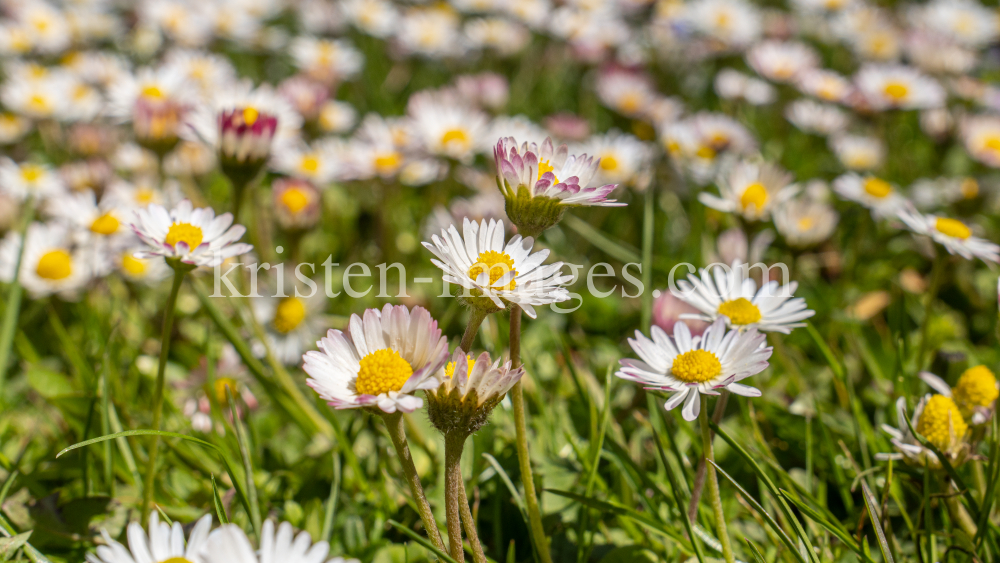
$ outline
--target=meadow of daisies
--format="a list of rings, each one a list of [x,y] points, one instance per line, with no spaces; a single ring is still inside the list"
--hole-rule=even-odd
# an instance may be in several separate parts
[[[1000,464],[998,284],[1000,245],[1000,12],[995,1],[772,0],[0,0],[0,561],[96,563],[713,562],[1000,562]]]

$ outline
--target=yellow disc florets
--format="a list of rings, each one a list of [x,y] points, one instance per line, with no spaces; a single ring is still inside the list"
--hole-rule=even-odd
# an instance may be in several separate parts
[[[935,229],[939,232],[947,236],[963,240],[968,239],[971,235],[971,230],[963,222],[953,219],[940,217],[935,220]]]
[[[554,168],[550,161],[544,159],[540,159],[538,163],[538,176],[540,177],[548,172],[552,172],[554,177],[553,184],[557,184],[560,182],[559,178],[554,176]]]
[[[294,297],[288,297],[281,300],[278,304],[273,322],[275,330],[283,334],[290,332],[300,325],[306,316],[306,310],[305,305],[301,299]]]
[[[719,314],[726,316],[733,325],[747,325],[759,322],[762,316],[759,308],[750,301],[743,297],[723,302],[718,309]]]
[[[898,82],[891,82],[885,85],[884,90],[885,95],[894,101],[899,102],[905,99],[909,93],[909,89],[905,84]]]
[[[217,401],[222,404],[227,404],[227,395],[226,388],[228,387],[235,396],[237,389],[237,382],[233,379],[229,377],[220,377],[215,379],[214,384],[214,390]]]
[[[961,376],[952,391],[952,395],[955,401],[963,410],[970,411],[976,407],[989,407],[1000,396],[1000,392],[997,388],[997,379],[991,370],[985,366],[976,366],[965,371]]]
[[[676,357],[670,369],[671,375],[677,379],[689,383],[701,383],[711,380],[719,375],[722,370],[721,363],[714,353],[699,349],[686,352]]]
[[[295,215],[304,209],[309,203],[309,197],[304,190],[294,187],[290,187],[282,192],[279,198],[280,203],[291,213]]]
[[[452,361],[447,363],[444,369],[444,373],[447,378],[452,379],[454,375],[456,367],[456,362]],[[475,359],[471,355],[467,355],[466,360],[467,358],[468,372],[466,373],[471,373],[474,367],[475,363]]]
[[[162,563],[192,563],[189,559],[182,557],[173,557],[171,558],[161,562]]]
[[[171,246],[175,246],[181,242],[185,242],[190,250],[193,250],[200,246],[203,240],[203,232],[200,227],[187,223],[173,223],[169,229],[165,239],[165,243]]]
[[[752,207],[759,214],[764,207],[768,199],[768,192],[764,185],[758,182],[754,182],[747,186],[740,197],[740,202],[741,208],[745,211]]]
[[[90,226],[90,231],[96,234],[109,235],[116,233],[120,226],[119,220],[110,213],[106,213],[93,221]]]
[[[514,260],[508,254],[491,250],[480,253],[475,264],[471,266],[468,273],[471,279],[476,280],[484,271],[489,273],[489,282],[491,286],[509,272],[513,272],[513,276],[517,277],[517,272],[514,268]],[[499,289],[512,290],[516,287],[516,281],[512,278],[509,284]]]
[[[954,440],[963,438],[968,428],[962,416],[958,407],[952,398],[942,395],[934,395],[925,404],[916,425],[916,430],[930,442],[942,451],[950,450]]]
[[[412,366],[395,351],[390,349],[382,349],[368,354],[360,360],[360,367],[355,384],[357,395],[377,395],[400,390],[413,373]]]
[[[864,180],[863,188],[866,193],[874,198],[881,199],[887,197],[892,191],[891,185],[886,181],[876,177],[870,177]]]
[[[121,267],[130,275],[138,277],[144,275],[146,272],[146,264],[145,260],[135,258],[131,253],[125,252],[121,258]]]
[[[54,281],[62,280],[68,277],[72,274],[72,258],[68,252],[64,250],[58,249],[44,253],[39,259],[36,268],[36,274],[41,278]]]

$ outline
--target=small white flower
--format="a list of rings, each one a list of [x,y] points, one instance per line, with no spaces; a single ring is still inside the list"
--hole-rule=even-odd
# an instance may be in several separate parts
[[[849,120],[848,114],[836,106],[820,103],[806,99],[800,99],[793,102],[786,107],[785,113],[786,119],[798,128],[806,132],[824,135],[829,135],[842,132],[847,127]]]
[[[697,30],[703,34],[727,45],[738,47],[748,45],[760,36],[762,29],[761,17],[756,7],[743,0],[698,0],[684,5],[685,9],[684,19]]]
[[[569,293],[563,286],[571,280],[572,276],[560,274],[563,262],[541,265],[550,253],[547,249],[531,254],[533,239],[515,235],[506,243],[504,222],[492,220],[477,223],[465,218],[463,224],[464,238],[453,225],[432,238],[432,243],[426,242],[422,244],[438,258],[431,261],[444,272],[443,278],[446,282],[460,286],[472,294],[473,299],[487,298],[498,309],[506,308],[508,302],[520,305],[531,319],[537,317],[534,307],[569,300]]]
[[[702,314],[681,315],[680,317],[711,321],[723,318],[729,326],[743,330],[754,328],[764,332],[780,332],[788,335],[794,328],[805,326],[803,321],[816,313],[809,309],[804,299],[793,297],[798,285],[794,281],[782,286],[775,280],[766,281],[758,291],[756,283],[749,275],[752,265],[735,260],[730,267],[721,263],[699,270],[700,278],[690,273],[687,280],[678,280],[678,290],[671,290],[675,296],[698,309]]]
[[[839,217],[835,210],[825,202],[803,198],[790,201],[779,207],[774,214],[774,222],[776,228],[790,246],[797,247],[807,247],[817,244],[826,240],[831,236],[837,225]]]
[[[796,84],[801,92],[815,97],[827,102],[841,103],[846,102],[854,90],[854,87],[849,80],[836,72],[824,69],[813,68],[804,70],[798,74]]]
[[[594,183],[604,185],[633,183],[646,173],[653,157],[653,151],[651,146],[632,135],[613,130],[605,134],[592,136],[586,143],[570,148],[572,153],[584,153],[599,160],[594,177]]]
[[[70,236],[65,227],[54,224],[34,223],[28,227],[18,280],[34,299],[57,294],[66,299],[75,299],[81,289],[91,280],[92,272],[88,266],[90,261],[81,248],[74,248]],[[20,234],[12,231],[0,242],[0,280],[7,282],[13,281],[22,242]]]
[[[174,522],[172,526],[161,522],[157,511],[152,511],[149,520],[148,535],[137,521],[130,523],[127,530],[128,548],[111,538],[107,532],[102,529],[102,534],[106,545],[96,547],[96,554],[86,554],[87,563],[121,563],[183,561],[200,561],[199,557],[206,545],[212,523],[212,515],[203,516],[194,526],[186,543],[180,522]]]
[[[664,405],[670,411],[683,403],[682,415],[685,420],[694,421],[700,413],[700,395],[718,395],[720,388],[746,397],[760,397],[762,392],[739,382],[766,369],[773,348],[765,347],[766,337],[754,329],[744,332],[727,330],[724,322],[720,318],[700,336],[693,336],[683,320],[675,324],[672,338],[656,325],[651,328],[652,340],[637,331],[634,339],[629,339],[629,344],[641,360],[626,359],[620,360],[621,368],[615,375],[623,379],[639,383],[647,389],[674,393]]]
[[[768,219],[771,209],[797,194],[798,186],[790,185],[791,175],[774,164],[743,161],[733,166],[731,170],[722,174],[717,182],[719,187],[721,198],[703,191],[697,199],[705,205],[724,212],[741,214],[745,219],[756,221]]]
[[[332,406],[338,409],[376,407],[387,413],[416,411],[424,402],[415,395],[416,391],[436,388],[440,383],[434,375],[446,362],[448,354],[447,339],[443,338],[436,322],[423,307],[414,307],[412,312],[404,306],[387,305],[382,310],[366,309],[363,319],[355,314],[350,317],[348,333],[332,329],[317,344],[319,351],[309,351],[303,356],[304,370],[310,377],[306,383]]]
[[[915,233],[928,236],[943,246],[951,254],[957,254],[967,259],[979,258],[985,262],[1000,263],[1000,246],[982,238],[972,235],[972,230],[965,224],[959,220],[933,215],[925,215],[909,209],[905,209],[898,212],[899,218]]]
[[[747,53],[746,58],[749,65],[762,76],[771,80],[779,82],[792,82],[803,72],[816,67],[819,62],[819,57],[811,47],[799,42],[782,42],[770,40],[756,45]]]
[[[276,291],[263,290],[260,298],[253,298],[253,310],[257,321],[265,328],[268,346],[278,361],[286,365],[297,365],[305,352],[323,332],[323,312],[327,299],[323,290],[315,290],[310,297],[299,296],[298,288],[306,291],[287,278],[283,288],[284,297],[277,296]],[[259,357],[264,357],[265,347],[259,342],[254,342],[253,352]],[[290,271],[295,265],[286,265]]]
[[[765,81],[752,77],[730,68],[724,68],[716,75],[714,86],[716,93],[723,99],[742,99],[753,105],[765,105],[774,101],[777,95],[774,87]]]
[[[194,208],[189,200],[182,200],[171,212],[156,204],[150,204],[147,208],[136,210],[131,226],[146,247],[135,254],[137,258],[148,258],[163,257],[196,266],[214,266],[220,264],[223,260],[249,252],[253,247],[249,244],[237,242],[247,230],[241,225],[232,225],[233,217],[229,212],[216,217],[212,208]]]
[[[832,188],[836,193],[845,199],[859,203],[871,210],[873,217],[880,218],[890,218],[909,206],[908,200],[894,187],[886,181],[876,176],[868,175],[863,177],[854,173],[847,173],[834,180]]]
[[[924,75],[914,68],[900,65],[866,65],[857,74],[855,78],[858,88],[872,107],[877,110],[896,109],[923,109],[939,107],[944,104],[946,96],[944,89],[933,79]]]
[[[1000,166],[1000,116],[990,115],[978,115],[965,118],[961,123],[961,136],[966,149],[972,157],[987,165],[995,168]]]
[[[449,157],[459,161],[468,162],[474,157],[476,148],[483,145],[483,137],[487,129],[487,118],[482,112],[465,104],[454,91],[423,91],[413,95],[408,102],[407,112],[411,119],[409,134],[430,155]]]
[[[237,526],[232,524],[222,525],[211,533],[202,552],[202,559],[194,560],[209,563],[324,563],[329,553],[329,545],[325,540],[313,543],[310,534],[304,531],[296,535],[290,523],[284,522],[278,525],[276,531],[274,522],[269,519],[264,522],[261,530],[259,550],[255,550],[245,532]],[[332,563],[343,558],[333,558],[326,563]]]
[[[288,48],[294,63],[298,68],[312,77],[327,84],[337,81],[343,81],[356,75],[363,65],[363,57],[359,51],[345,41],[339,40],[323,39],[306,36],[299,36],[292,40]]]
[[[18,164],[9,158],[3,156],[0,160],[0,193],[7,195],[18,201],[23,201],[29,198],[44,200],[61,196],[66,190],[65,186],[59,175],[47,165],[26,162]]]
[[[874,137],[851,135],[839,135],[829,139],[829,145],[842,164],[850,170],[871,170],[881,165],[885,157],[885,147],[879,139]]]

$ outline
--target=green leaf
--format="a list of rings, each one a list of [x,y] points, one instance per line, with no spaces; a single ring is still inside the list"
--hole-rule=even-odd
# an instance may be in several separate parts
[[[793,503],[804,515],[818,524],[831,533],[840,540],[850,549],[859,555],[869,563],[875,563],[864,554],[858,544],[850,534],[839,522],[831,521],[816,509],[806,504],[802,501],[796,498],[787,491],[780,489],[781,492],[787,500]]]
[[[428,540],[407,527],[391,519],[388,519],[387,523],[409,537],[414,541],[435,554],[441,559],[447,563],[457,563],[457,561],[444,552],[438,549]]]
[[[890,548],[882,527],[877,511],[878,504],[871,490],[865,481],[861,481],[862,490],[868,514],[875,532],[885,563],[894,563]]]
[[[228,524],[229,522],[218,490],[217,483],[213,474],[211,478],[213,494],[213,502],[217,517],[221,524]]]
[[[32,533],[31,531],[28,531],[9,538],[0,538],[0,561],[9,561],[27,542]]]
[[[484,453],[483,456],[487,461],[492,466],[506,486],[520,511],[525,524],[528,525],[528,519],[526,509],[523,500],[513,482],[496,459],[488,453]]]
[[[763,555],[757,545],[753,541],[748,538],[744,538],[744,539],[751,551],[751,553],[754,559],[755,563],[767,563]]]
[[[574,500],[585,506],[622,517],[629,518],[635,522],[674,540],[685,549],[692,551],[690,542],[680,534],[664,524],[625,506],[590,498],[572,492],[549,489],[545,489],[545,491]]]
[[[700,563],[704,563],[704,556],[700,544],[695,538],[692,522],[689,520],[682,494],[679,485],[677,477],[665,454],[660,437],[654,426],[650,424],[657,450],[671,486],[671,488],[676,506],[689,537],[696,557]]]

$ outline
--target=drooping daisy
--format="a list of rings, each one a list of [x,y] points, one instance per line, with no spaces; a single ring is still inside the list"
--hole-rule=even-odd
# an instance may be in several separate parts
[[[699,201],[705,205],[721,211],[740,214],[747,220],[766,220],[770,215],[771,209],[793,196],[799,189],[790,183],[792,178],[790,174],[774,164],[744,161],[735,165],[729,172],[722,175],[718,182],[721,197],[704,192],[699,194]]]
[[[387,305],[381,310],[368,308],[363,317],[352,315],[347,333],[332,328],[317,344],[319,351],[309,351],[303,357],[303,369],[310,377],[306,383],[332,406],[338,409],[376,407],[385,413],[412,412],[422,406],[423,400],[414,395],[417,391],[435,388],[439,383],[434,374],[445,364],[448,356],[447,338],[443,337],[436,322],[423,307],[414,307],[412,312],[404,306]]]
[[[58,294],[65,299],[75,299],[81,290],[91,278],[92,273],[88,267],[89,261],[80,248],[74,248],[68,232],[62,225],[34,223],[28,227],[18,279],[32,297],[39,298],[54,294]],[[22,239],[19,233],[13,231],[8,233],[0,243],[0,279],[8,283],[14,280],[17,267],[18,254],[21,250]]]
[[[200,556],[207,543],[212,523],[212,515],[205,515],[196,522],[186,542],[181,524],[175,521],[172,526],[159,521],[159,512],[154,510],[150,513],[148,535],[137,521],[130,523],[127,530],[128,548],[111,538],[107,532],[101,530],[106,545],[96,547],[96,554],[86,554],[87,563],[181,562],[188,561],[192,562],[201,561]]]
[[[844,134],[829,138],[829,145],[839,160],[847,169],[860,171],[871,170],[881,165],[885,157],[885,148],[880,139],[873,137]]]
[[[933,79],[924,75],[914,68],[900,65],[866,65],[856,75],[855,82],[869,104],[876,110],[897,109],[924,109],[938,107],[944,104],[946,95],[942,87]]]
[[[826,240],[831,236],[837,225],[839,217],[835,210],[828,204],[824,202],[803,198],[792,200],[779,207],[774,214],[774,221],[776,229],[790,246],[802,248],[818,244]]]
[[[905,209],[898,212],[899,218],[915,233],[928,236],[943,246],[951,254],[957,254],[967,259],[979,258],[985,262],[1000,263],[1000,246],[989,241],[972,235],[972,231],[969,226],[959,220],[933,215],[925,215],[910,209]]]
[[[971,448],[965,439],[969,427],[952,398],[944,395],[928,395],[923,397],[917,405],[910,423],[914,429],[946,456],[954,466],[965,460]],[[883,423],[882,430],[890,436],[897,453],[875,455],[880,459],[900,459],[918,467],[929,466],[936,469],[941,467],[940,460],[931,450],[923,446],[912,434],[907,423],[906,397],[899,397],[896,402],[897,418],[897,429]]]
[[[920,378],[939,394],[952,398],[960,410],[964,419],[975,425],[981,425],[990,420],[994,413],[996,400],[1000,395],[1000,384],[992,371],[984,365],[978,365],[965,370],[959,378],[954,388],[950,387],[943,379],[930,372],[923,372],[919,374]]]
[[[765,332],[778,332],[789,334],[793,328],[805,326],[802,322],[816,313],[808,308],[804,298],[794,298],[798,283],[793,281],[782,287],[777,280],[766,281],[758,291],[756,282],[749,276],[752,265],[735,260],[730,267],[721,263],[699,270],[700,277],[689,273],[688,280],[678,280],[676,290],[671,290],[675,296],[697,308],[702,313],[697,315],[682,315],[681,318],[693,318],[713,322],[721,318],[731,327],[744,331],[753,328]]]
[[[182,200],[171,212],[156,204],[150,204],[147,208],[136,210],[131,226],[146,247],[135,254],[137,258],[163,257],[167,259],[194,266],[216,266],[226,259],[252,251],[252,245],[237,242],[247,230],[241,225],[232,225],[233,217],[229,212],[216,217],[213,208],[194,208],[189,200]]]
[[[28,162],[18,164],[9,158],[3,156],[0,160],[0,192],[10,196],[18,201],[23,201],[29,198],[43,200],[58,196],[65,192],[65,186],[58,174],[47,165]]]
[[[692,336],[686,324],[681,320],[674,325],[673,338],[654,325],[651,330],[652,340],[636,330],[635,338],[627,341],[641,360],[625,359],[620,361],[621,368],[615,376],[641,384],[647,389],[674,393],[664,405],[667,410],[672,410],[683,403],[682,413],[685,420],[694,421],[700,413],[701,395],[716,395],[723,389],[742,396],[757,397],[762,394],[759,390],[739,382],[766,369],[773,348],[765,347],[766,337],[755,329],[747,331],[727,331],[725,323],[720,318],[700,336]]]
[[[816,67],[819,62],[819,57],[813,49],[800,42],[782,42],[769,40],[754,46],[746,55],[747,63],[760,75],[771,80],[779,82],[792,82],[803,72]]]
[[[474,358],[457,348],[451,359],[436,375],[440,382],[439,386],[426,392],[429,417],[433,425],[445,434],[455,431],[472,434],[484,425],[493,409],[524,374],[523,366],[513,369],[510,360],[502,364],[500,357],[492,362],[487,351]]]
[[[329,545],[326,541],[312,542],[312,538],[308,532],[302,531],[296,535],[290,523],[284,522],[278,525],[276,531],[274,522],[269,519],[263,523],[260,537],[259,550],[255,550],[245,532],[237,526],[232,524],[222,525],[209,535],[202,553],[205,561],[212,563],[308,563],[324,563],[329,553]],[[334,558],[326,562],[331,563],[338,558]]]
[[[573,276],[561,274],[562,262],[542,265],[550,252],[546,249],[531,254],[531,250],[534,240],[530,237],[523,240],[519,233],[505,243],[505,227],[503,221],[485,220],[478,224],[465,218],[463,224],[464,237],[453,225],[422,244],[438,258],[431,261],[444,272],[443,280],[465,289],[459,297],[476,308],[497,310],[506,308],[509,302],[520,305],[531,319],[537,317],[534,307],[569,300],[569,295],[564,286]]]
[[[848,114],[836,106],[820,103],[807,99],[800,99],[793,102],[786,107],[785,114],[786,119],[802,131],[824,135],[830,135],[840,133],[847,127],[849,120]]]
[[[473,158],[476,147],[480,145],[487,126],[486,116],[476,109],[468,106],[452,91],[423,91],[413,95],[408,102],[407,111],[411,119],[411,135],[428,154],[447,157],[466,162]]]
[[[909,205],[907,199],[895,188],[888,182],[874,175],[861,176],[854,173],[847,173],[834,180],[832,187],[835,192],[845,199],[859,203],[872,211],[872,215],[877,218],[891,218]]]

